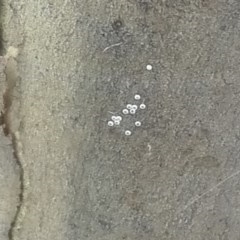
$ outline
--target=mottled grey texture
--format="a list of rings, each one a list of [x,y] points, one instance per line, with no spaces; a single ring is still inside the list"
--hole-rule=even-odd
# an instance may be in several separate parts
[[[20,186],[20,180],[19,182],[20,177],[19,168],[15,158],[14,159],[13,147],[10,139],[5,136],[3,131],[1,127],[0,132],[0,240],[9,240],[8,233],[16,213],[19,202]],[[4,72],[5,62],[4,58],[0,57],[0,94],[2,97],[6,90],[6,80]],[[0,121],[2,125],[2,113],[4,109],[3,104],[3,99],[1,96],[0,101],[0,108],[1,116]]]
[[[8,240],[8,233],[16,213],[19,202],[20,187],[19,178],[19,169],[13,156],[12,147],[11,142],[6,138],[0,130],[0,240]]]
[[[5,25],[5,37],[9,45],[19,47],[18,69],[21,80],[19,87],[21,95],[19,114],[21,121],[19,132],[22,145],[21,160],[24,167],[24,198],[17,224],[19,229],[14,231],[14,239],[39,240],[45,239],[118,240],[164,239],[179,240],[238,240],[240,236],[240,161],[240,123],[239,119],[240,75],[240,2],[236,0],[168,0],[75,1],[18,1],[12,0],[6,11],[11,22]],[[110,112],[122,108],[136,93],[142,94],[147,106],[142,127],[130,137],[125,137],[122,132],[109,129],[106,123]],[[153,66],[152,72],[145,69],[148,63]]]

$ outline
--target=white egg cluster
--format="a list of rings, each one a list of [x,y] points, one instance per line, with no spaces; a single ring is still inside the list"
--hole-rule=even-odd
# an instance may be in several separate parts
[[[133,118],[134,115],[138,113],[138,111],[140,111],[146,109],[146,105],[142,102],[140,102],[141,98],[142,97],[138,94],[137,93],[134,97],[134,103],[129,103],[120,111],[121,113],[117,115],[113,115],[111,116],[111,120],[108,121],[107,124],[109,127],[117,127],[121,126],[121,129],[122,128],[125,135],[128,136],[132,135],[132,131],[135,129],[129,130],[131,129],[124,129],[124,126],[122,126],[121,125],[122,121],[125,118],[130,118],[130,123],[134,122],[135,123],[130,125],[134,126],[131,128],[137,128],[142,126],[142,122]],[[130,128],[130,127],[131,126],[127,127]]]
[[[120,116],[112,116],[110,121],[108,121],[108,126],[112,127],[112,126],[116,125],[116,126],[120,125],[121,121],[122,121],[122,117]]]

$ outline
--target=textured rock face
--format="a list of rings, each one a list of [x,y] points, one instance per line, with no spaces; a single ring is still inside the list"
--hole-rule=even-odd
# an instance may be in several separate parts
[[[12,239],[72,239],[90,240],[181,239],[239,239],[240,199],[239,185],[240,167],[239,159],[240,135],[239,115],[240,71],[239,19],[240,5],[238,0],[226,1],[203,0],[127,1],[40,1],[12,1],[5,5],[3,30],[4,45],[20,49],[15,73],[16,80],[10,113],[12,133],[17,135],[17,150],[24,172],[21,207],[12,230]],[[142,126],[136,131],[133,127],[131,136],[125,136],[124,131],[129,122],[115,129],[108,128],[107,122],[112,112],[120,110],[130,101],[136,93],[140,94],[146,105],[145,113],[140,116]],[[20,184],[18,180],[14,185],[16,194]]]
[[[14,221],[18,207],[20,203],[20,198],[19,198],[21,190],[20,189],[20,170],[17,162],[14,156],[14,150],[13,145],[10,138],[6,137],[3,129],[5,129],[4,119],[3,115],[5,107],[4,106],[3,96],[5,95],[6,91],[6,78],[4,73],[6,66],[6,60],[3,56],[0,59],[0,93],[2,97],[0,98],[1,120],[0,120],[2,128],[0,130],[0,239],[4,240],[9,239],[9,231]]]
[[[13,155],[12,146],[10,140],[4,136],[1,130],[0,139],[0,160],[1,158],[0,165],[0,194],[1,198],[0,205],[0,238],[4,240],[9,239],[9,231],[14,220],[17,210],[19,204],[20,184],[20,177],[19,168]]]

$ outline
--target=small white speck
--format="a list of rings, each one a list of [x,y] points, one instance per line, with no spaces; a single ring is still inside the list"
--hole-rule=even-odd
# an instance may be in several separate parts
[[[141,104],[139,107],[141,108],[139,109],[145,109],[146,107],[146,105],[145,104]]]
[[[127,109],[131,109],[132,107],[132,105],[130,104],[128,104],[126,105]]]
[[[108,126],[114,126],[114,122],[112,121],[108,121],[107,125],[108,123]]]
[[[138,108],[138,106],[136,105],[132,105],[132,108],[130,109],[137,110]]]
[[[125,134],[126,136],[130,136],[132,134],[131,131],[127,130],[126,129]]]
[[[135,124],[135,126],[139,127],[140,125],[141,127],[141,122],[140,121],[136,121]]]
[[[127,109],[123,109],[122,113],[123,111],[123,114],[127,115],[125,114],[129,114],[129,110]]]
[[[146,66],[146,69],[150,71],[152,70],[152,64],[151,66],[150,64]]]
[[[132,109],[130,109],[130,114],[135,114],[136,112],[136,110]]]
[[[140,100],[141,98],[141,96],[137,94],[134,96],[135,101],[136,100]]]

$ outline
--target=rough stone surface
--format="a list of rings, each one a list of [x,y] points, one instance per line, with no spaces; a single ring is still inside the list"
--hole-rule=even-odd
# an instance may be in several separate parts
[[[13,156],[13,152],[11,143],[8,138],[5,137],[2,131],[0,133],[0,194],[1,198],[0,203],[0,239],[4,240],[8,240],[8,233],[16,213],[19,202],[20,187],[19,178],[19,169]]]
[[[19,82],[17,86],[18,97],[13,104],[19,104],[17,115],[21,123],[13,125],[19,133],[18,151],[24,170],[23,200],[13,233],[13,239],[40,240],[44,239],[119,240],[157,240],[162,239],[179,240],[238,240],[240,224],[240,140],[239,102],[240,96],[240,2],[236,0],[149,0],[93,1],[89,0],[41,1],[18,1],[12,0],[5,5],[4,45],[19,48],[18,66]],[[122,127],[112,131],[106,124],[112,112],[122,109],[137,93],[143,97],[147,108],[141,117],[143,125],[129,137],[124,136]],[[149,63],[153,68],[150,72],[145,69]]]
[[[19,168],[14,157],[13,147],[10,139],[6,137],[1,127],[0,132],[0,239],[5,240],[9,239],[8,236],[9,230],[14,219],[16,214],[17,208],[19,204],[20,184],[19,180],[20,178]],[[5,59],[2,57],[0,57],[0,93],[2,97],[6,90],[6,80],[4,72],[5,66]],[[0,98],[1,123],[2,125],[2,113],[4,109],[3,98]]]

